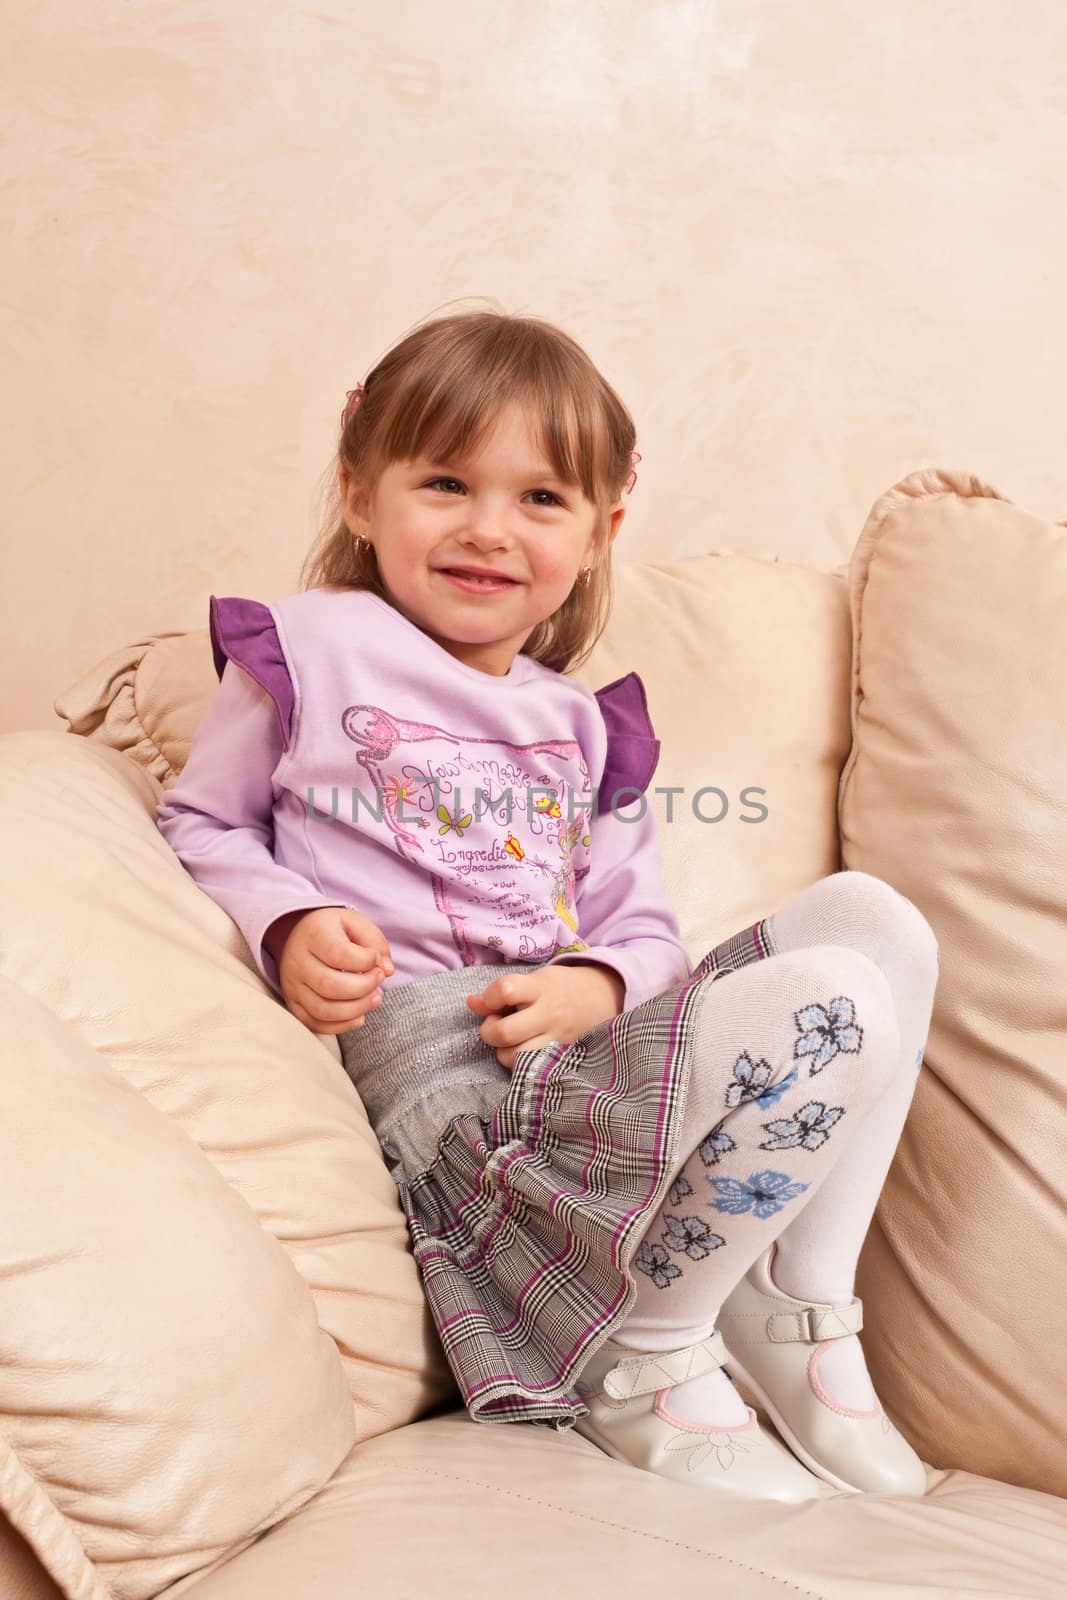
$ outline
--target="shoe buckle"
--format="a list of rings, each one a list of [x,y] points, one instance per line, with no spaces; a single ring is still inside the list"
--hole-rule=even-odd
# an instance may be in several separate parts
[[[615,1364],[602,1378],[603,1391],[617,1400],[627,1400],[637,1395],[652,1393],[667,1387],[673,1387],[721,1367],[728,1354],[722,1335],[716,1328],[707,1338],[694,1344],[671,1351],[655,1352],[639,1352]]]
[[[789,1311],[772,1313],[768,1318],[767,1335],[770,1342],[798,1342],[817,1343],[858,1333],[863,1328],[863,1306],[859,1297],[851,1301],[832,1305],[804,1304]]]

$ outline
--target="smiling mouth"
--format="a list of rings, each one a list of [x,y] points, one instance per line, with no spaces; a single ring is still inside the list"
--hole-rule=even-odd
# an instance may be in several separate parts
[[[463,569],[451,568],[442,568],[437,570],[458,581],[467,584],[488,589],[514,586],[517,581],[503,574],[486,575],[473,573]]]

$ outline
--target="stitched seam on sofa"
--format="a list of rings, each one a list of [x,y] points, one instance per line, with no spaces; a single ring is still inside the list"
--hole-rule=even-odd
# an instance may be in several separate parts
[[[30,1469],[5,1433],[0,1438],[0,1477],[6,1481],[4,1508],[0,1513],[24,1541],[43,1571],[66,1593],[73,1587],[82,1600],[110,1600],[112,1593],[98,1566],[89,1556],[76,1523],[57,1503],[50,1490],[36,1472]],[[10,1491],[14,1487],[18,1497],[13,1499]]]
[[[168,759],[155,740],[148,732],[138,704],[137,695],[137,674],[135,673],[130,688],[134,712],[138,725],[145,740],[161,761],[168,775],[177,778],[178,775]]]
[[[841,814],[857,761],[859,748],[859,711],[865,697],[861,681],[862,643],[864,612],[867,591],[876,555],[880,550],[888,521],[902,508],[895,501],[892,506],[887,506],[872,532],[861,588],[855,599],[856,625],[852,646],[854,655],[850,675],[850,711],[851,747],[839,781],[837,812],[839,839]],[[946,490],[922,495],[922,503],[947,498],[964,499],[957,490]],[[908,504],[909,510],[914,510],[915,502],[913,497]]]
[[[791,1580],[714,1551],[705,1550],[682,1541],[650,1533],[576,1510],[572,1507],[504,1488],[498,1484],[425,1468],[415,1467],[393,1459],[375,1457],[375,1465],[391,1467],[405,1473],[432,1477],[453,1484],[462,1483],[547,1509],[561,1512],[570,1517],[618,1532],[626,1533],[672,1547],[764,1577],[809,1600],[829,1600],[828,1596],[799,1586]]]

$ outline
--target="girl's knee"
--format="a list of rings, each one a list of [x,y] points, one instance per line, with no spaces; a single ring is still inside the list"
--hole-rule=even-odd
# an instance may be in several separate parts
[[[849,869],[834,874],[823,880],[834,900],[852,923],[858,918],[870,919],[883,928],[890,927],[894,945],[899,949],[907,948],[913,955],[937,971],[940,965],[938,940],[928,920],[914,903],[882,878],[860,870]]]

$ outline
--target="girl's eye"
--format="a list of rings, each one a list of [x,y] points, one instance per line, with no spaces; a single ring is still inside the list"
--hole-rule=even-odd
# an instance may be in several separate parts
[[[459,485],[459,480],[447,476],[428,481],[426,487],[436,487],[443,484]],[[543,490],[529,491],[536,495],[548,495],[548,503],[563,505],[562,500],[553,491]],[[547,502],[540,502],[543,506]]]

